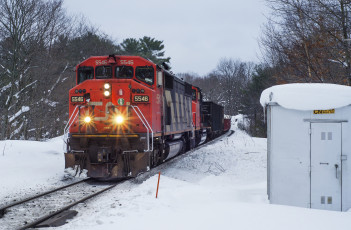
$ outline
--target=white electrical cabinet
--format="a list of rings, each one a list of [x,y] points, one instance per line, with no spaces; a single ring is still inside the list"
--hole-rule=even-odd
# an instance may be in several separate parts
[[[270,203],[328,210],[345,211],[351,208],[351,91],[351,87],[327,84],[289,84],[268,88],[261,94],[261,103],[267,110],[267,142],[268,146],[267,171],[267,192]]]

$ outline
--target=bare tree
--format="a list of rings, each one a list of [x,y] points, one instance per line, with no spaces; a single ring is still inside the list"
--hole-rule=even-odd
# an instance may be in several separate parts
[[[246,87],[250,80],[254,65],[251,63],[246,63],[238,60],[228,59],[223,58],[225,59],[221,59],[214,73],[214,74],[218,76],[220,82],[220,86],[219,91],[222,91],[222,97],[219,102],[220,103],[225,106],[226,113],[232,115],[236,114],[240,109],[243,97],[243,91]]]
[[[276,76],[282,82],[329,82],[345,84],[350,77],[350,51],[348,42],[350,35],[350,27],[348,11],[350,10],[350,1],[342,0],[313,0],[309,1],[295,0],[267,0],[272,10],[272,14],[269,21],[265,27],[261,41],[262,46],[266,57],[266,61],[272,65],[278,67]]]
[[[65,22],[62,10],[62,0],[45,1],[35,0],[0,0],[0,58],[1,62],[0,69],[1,73],[0,90],[1,97],[5,99],[0,104],[2,114],[0,123],[2,127],[0,137],[2,139],[8,139],[20,132],[26,133],[26,127],[28,127],[28,113],[35,102],[32,96],[38,86],[38,76],[32,74],[39,65],[34,65],[35,59],[39,59],[41,52],[44,48],[50,52],[52,45],[59,33],[65,29]]]
[[[200,77],[193,74],[183,74],[179,76],[185,76],[185,79],[190,80],[190,83],[201,88],[204,96],[204,100],[211,101],[218,103],[225,106],[225,113],[231,115],[237,114],[242,106],[243,97],[243,91],[247,86],[250,81],[253,70],[254,64],[252,63],[241,62],[240,60],[236,60],[224,58],[222,58],[219,62],[215,70],[208,75],[204,77]]]

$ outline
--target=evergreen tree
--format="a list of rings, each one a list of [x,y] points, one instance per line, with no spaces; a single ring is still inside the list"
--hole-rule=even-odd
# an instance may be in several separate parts
[[[124,40],[123,41],[120,45],[121,49],[123,54],[130,55],[141,55],[142,51],[141,50],[140,42],[137,39],[133,38],[128,38]]]
[[[164,62],[168,62],[170,61],[170,57],[164,58],[164,55],[165,51],[163,51],[164,49],[163,41],[156,40],[155,38],[152,38],[145,36],[143,38],[139,39],[141,50],[141,54],[146,57],[153,61],[154,63],[159,64],[163,63]]]
[[[160,64],[164,62],[168,62],[170,61],[170,57],[164,57],[165,52],[164,49],[163,41],[160,41],[150,37],[144,36],[144,37],[139,39],[131,38],[124,39],[120,46],[122,54],[133,55],[141,56],[150,60],[157,64]]]

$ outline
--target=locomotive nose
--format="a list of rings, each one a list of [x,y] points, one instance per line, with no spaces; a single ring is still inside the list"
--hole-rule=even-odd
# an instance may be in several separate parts
[[[111,90],[112,96],[112,103],[115,105],[123,106],[127,106],[130,105],[130,84],[128,83],[113,83],[111,87],[113,89]]]

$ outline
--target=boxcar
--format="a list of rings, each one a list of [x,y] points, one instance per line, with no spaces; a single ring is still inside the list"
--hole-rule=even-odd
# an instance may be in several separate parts
[[[202,107],[202,117],[203,125],[207,130],[207,134],[208,138],[212,138],[218,136],[222,133],[224,125],[224,107],[213,102],[207,101],[209,102],[203,102]]]

